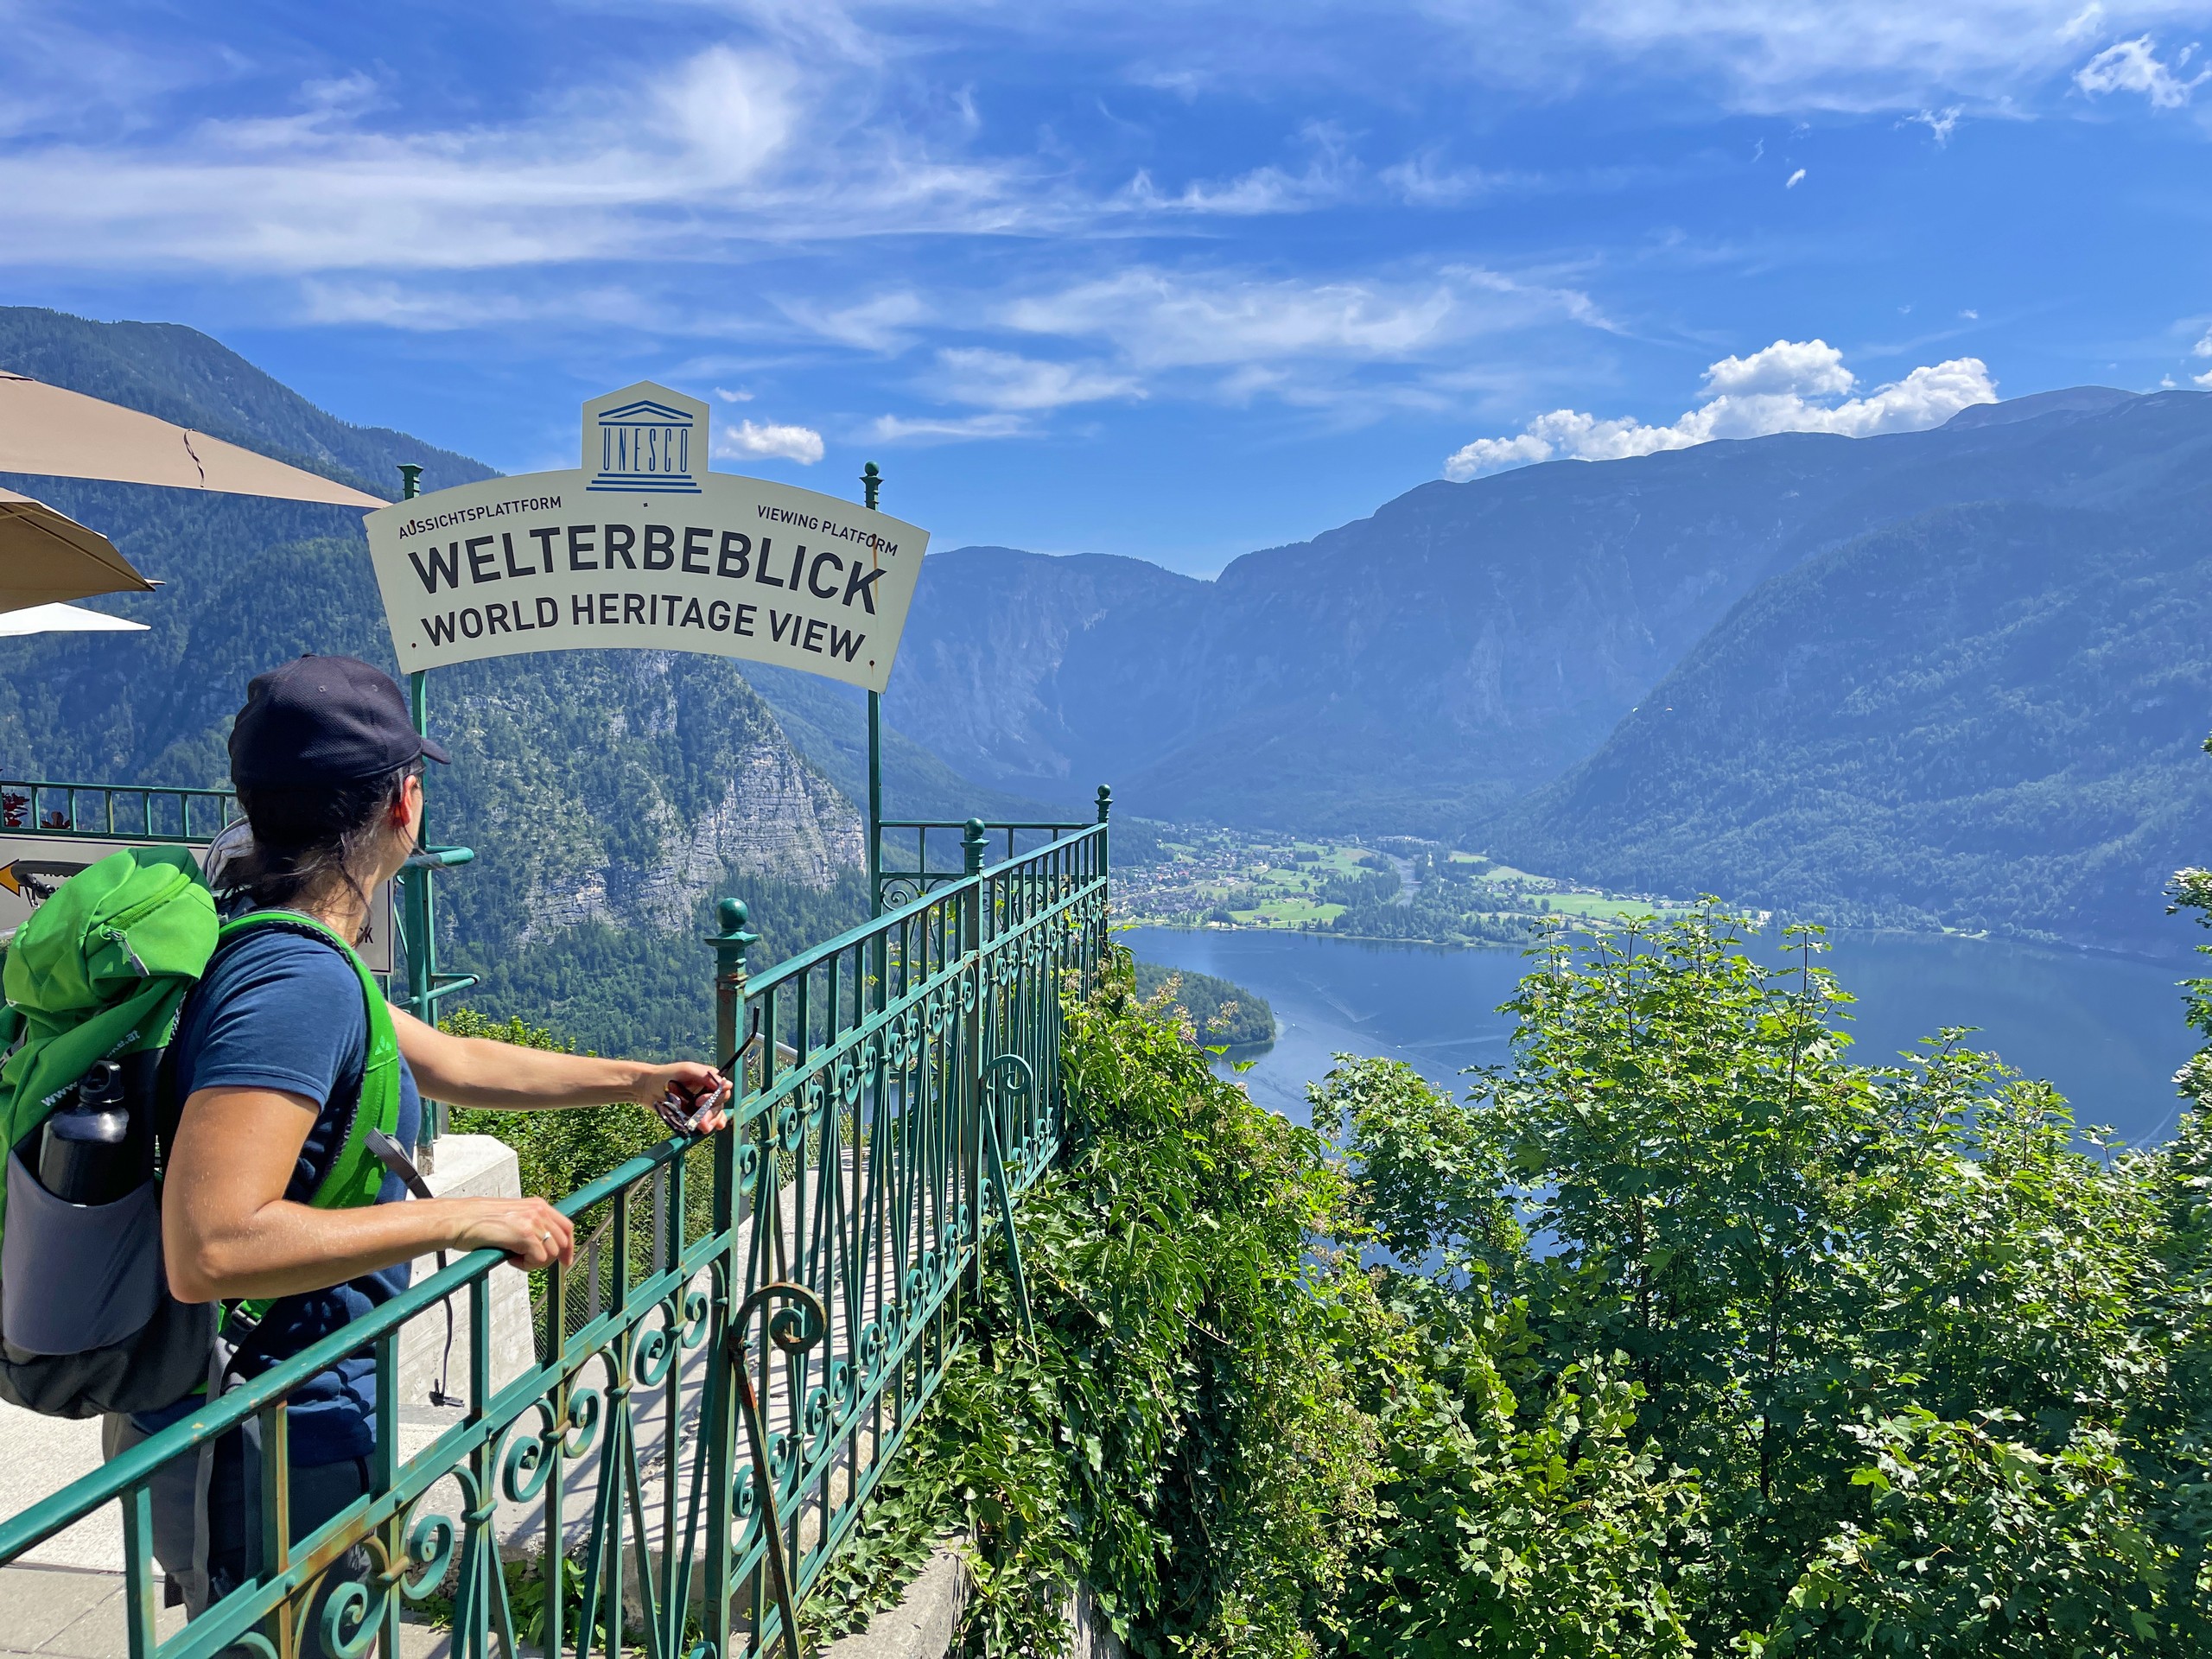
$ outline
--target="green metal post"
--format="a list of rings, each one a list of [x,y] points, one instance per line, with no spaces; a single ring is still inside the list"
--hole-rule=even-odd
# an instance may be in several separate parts
[[[880,695],[872,690],[868,694],[867,714],[868,760],[868,836],[867,866],[872,917],[881,915],[881,846]]]
[[[739,1025],[746,993],[747,951],[760,936],[748,930],[749,909],[742,901],[727,897],[718,903],[717,918],[722,931],[709,938],[716,953],[715,1053],[726,1058],[725,1065],[738,1059]],[[733,1071],[730,1080],[742,1091],[743,1077]]]
[[[712,1365],[698,1424],[707,1460],[707,1522],[703,1571],[708,1652],[728,1654],[734,1565],[731,1504],[737,1465],[738,1402],[734,1366]],[[716,906],[720,931],[708,939],[715,950],[715,1053],[741,1099],[747,1090],[747,1059],[738,1052],[747,979],[747,952],[760,937],[749,929],[748,906],[734,898],[724,898]],[[736,1228],[739,1203],[739,1133],[731,1129],[715,1136],[714,1228],[725,1241],[723,1283],[728,1289],[712,1308],[712,1353],[721,1353],[728,1332],[734,1328],[734,1305],[746,1294],[741,1247]],[[731,1101],[731,1115],[736,1116],[737,1100]]]
[[[868,833],[867,868],[872,917],[881,914],[881,830],[880,695],[872,690],[868,696]],[[875,462],[866,462],[861,477],[866,510],[877,511],[882,477]]]
[[[400,875],[408,974],[407,1008],[419,1018],[435,1023],[435,991],[436,975],[432,871],[427,865],[404,869]],[[418,1156],[424,1169],[435,1166],[435,1143],[445,1128],[443,1103],[425,1100],[418,1136]],[[410,720],[418,734],[427,734],[427,673],[416,671],[406,677]],[[402,463],[397,467],[402,478],[402,499],[412,499],[419,496],[420,464]],[[426,802],[424,822],[418,834],[417,849],[429,845]]]
[[[1109,785],[1102,784],[1096,790],[1096,822],[1101,827],[1099,840],[1099,874],[1104,876],[1109,868],[1108,831],[1104,829],[1109,821],[1113,793]],[[1101,920],[1095,953],[1100,964],[1103,965],[1107,944],[1110,937],[1109,931],[1110,918]]]
[[[963,1190],[967,1214],[966,1243],[973,1251],[973,1286],[979,1297],[983,1262],[981,1244],[982,1210],[982,1130],[984,1015],[989,994],[988,972],[982,958],[986,885],[978,879],[984,867],[988,839],[982,820],[970,817],[963,837],[963,870],[969,887],[963,907],[963,947],[974,990],[963,1019],[963,1062],[959,1077],[965,1096],[957,1121],[961,1127]]]

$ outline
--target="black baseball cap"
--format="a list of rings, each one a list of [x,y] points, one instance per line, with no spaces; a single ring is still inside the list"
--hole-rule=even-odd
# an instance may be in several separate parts
[[[444,747],[415,730],[400,689],[388,674],[351,657],[306,655],[252,678],[228,740],[232,782],[240,788],[336,784],[359,781],[392,773],[420,755],[446,764],[450,759]]]

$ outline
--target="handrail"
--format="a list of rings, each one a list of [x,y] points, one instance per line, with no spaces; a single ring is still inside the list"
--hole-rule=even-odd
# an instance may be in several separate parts
[[[0,779],[0,832],[68,837],[129,837],[136,840],[191,844],[207,842],[240,814],[233,791],[168,785],[118,785],[55,780]],[[117,823],[117,804],[123,796],[138,798],[137,825]],[[156,802],[175,805],[175,830],[155,825]],[[198,833],[194,830],[193,806],[197,803],[213,808],[214,823],[209,827],[203,817]],[[78,798],[94,797],[90,823]],[[49,812],[45,803],[59,793],[61,805]]]
[[[984,823],[986,830],[1053,830],[1063,836],[1087,827],[1089,820],[991,820]],[[887,819],[880,820],[880,827],[887,829],[938,829],[965,830],[969,822],[985,822],[979,820]]]
[[[360,1650],[372,1636],[397,1659],[401,1606],[454,1585],[454,1651],[484,1655],[495,1637],[515,1651],[502,1548],[534,1536],[541,1576],[580,1548],[587,1595],[580,1608],[550,1596],[546,1652],[641,1645],[661,1659],[690,1650],[685,1617],[702,1590],[714,1653],[762,1652],[782,1626],[766,1582],[779,1564],[801,1599],[848,1532],[955,1354],[987,1239],[1011,1226],[1018,1198],[1053,1161],[1060,1135],[1060,997],[1095,975],[1106,939],[1106,833],[1099,823],[986,868],[973,834],[963,874],[898,909],[753,976],[744,908],[726,900],[716,948],[717,1047],[743,1055],[731,1128],[709,1141],[670,1139],[559,1201],[563,1214],[606,1216],[612,1281],[606,1306],[569,1330],[570,1269],[542,1274],[548,1315],[539,1347],[518,1366],[493,1365],[496,1250],[476,1251],[0,1525],[0,1565],[112,1503],[123,1509],[129,1594],[115,1604],[137,1659],[202,1659],[238,1643],[282,1656],[301,1652],[335,1562],[358,1544],[378,1563],[370,1582],[332,1595],[323,1645]],[[257,1419],[264,1446],[283,1445],[286,1397],[326,1365],[367,1349],[377,1357],[379,1428],[370,1491],[296,1541],[284,1537],[289,1470],[272,1470],[264,1488],[264,1569],[166,1641],[157,1641],[150,1482],[162,1466]],[[402,1336],[450,1299],[470,1335],[467,1409],[410,1456],[398,1444]],[[822,1311],[811,1333],[772,1319],[729,1337],[734,1312],[772,1283]],[[768,1443],[749,1448],[736,1402],[742,1363]],[[590,1489],[589,1503],[565,1508],[570,1483]],[[459,1509],[435,1496],[460,1482]]]
[[[1004,833],[1003,861],[1016,858],[1021,833],[1043,834],[1053,842],[1109,821],[1112,797],[1110,788],[1102,785],[1096,793],[1096,817],[1090,823],[1076,819],[1033,820],[993,820],[882,819],[876,826],[874,905],[879,912],[910,900],[963,874],[969,868],[969,837],[980,831],[986,840]],[[931,865],[929,842],[931,831],[959,831],[961,861],[957,865]],[[912,868],[899,868],[884,853],[882,836],[886,831],[912,831]]]

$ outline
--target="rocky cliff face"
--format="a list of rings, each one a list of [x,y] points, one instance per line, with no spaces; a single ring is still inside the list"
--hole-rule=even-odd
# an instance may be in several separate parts
[[[823,892],[863,863],[863,823],[855,807],[788,745],[773,717],[728,667],[664,653],[628,653],[607,662],[610,695],[601,702],[598,674],[560,673],[561,695],[593,709],[579,731],[567,722],[545,730],[543,677],[523,696],[512,683],[444,687],[448,704],[438,725],[454,753],[454,775],[439,792],[456,829],[479,834],[520,884],[521,903],[515,913],[467,902],[470,938],[532,945],[590,923],[677,935],[692,930],[706,901],[739,873]]]

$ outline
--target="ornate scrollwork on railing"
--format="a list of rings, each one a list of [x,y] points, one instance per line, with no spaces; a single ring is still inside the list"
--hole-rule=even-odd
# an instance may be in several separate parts
[[[787,1654],[797,1659],[803,1647],[791,1582],[797,1573],[785,1560],[779,1491],[782,1471],[774,1466],[779,1451],[786,1465],[796,1452],[796,1444],[782,1435],[772,1446],[752,1380],[750,1345],[747,1334],[753,1313],[774,1302],[786,1304],[770,1314],[766,1328],[770,1343],[787,1355],[801,1355],[819,1343],[828,1329],[828,1315],[821,1299],[804,1285],[779,1281],[761,1285],[748,1295],[732,1318],[727,1341],[728,1363],[734,1377],[748,1434],[759,1501],[766,1516],[766,1549]]]

